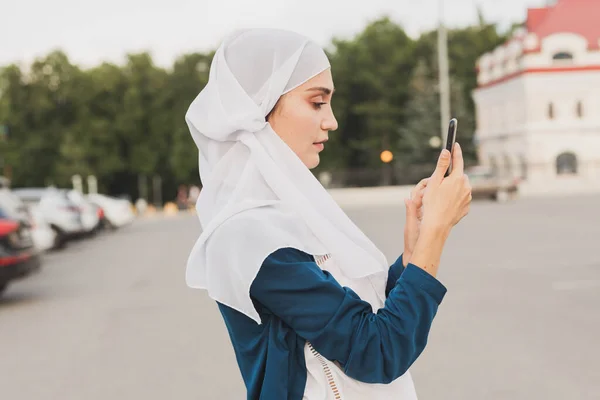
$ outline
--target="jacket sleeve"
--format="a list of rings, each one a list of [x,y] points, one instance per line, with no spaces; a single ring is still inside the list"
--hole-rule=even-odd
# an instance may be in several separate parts
[[[435,278],[413,264],[409,264],[389,292],[384,307],[373,313],[371,304],[360,299],[358,295],[349,288],[341,286],[330,273],[319,268],[312,256],[295,249],[287,248],[277,250],[266,259],[251,286],[250,293],[261,314],[267,318],[272,314],[284,321],[301,337],[310,342],[318,352],[331,361],[337,361],[348,376],[365,383],[389,383],[403,375],[424,350],[433,319],[447,289]]]
[[[401,255],[390,267],[388,271],[388,275],[385,294],[386,298],[389,296],[389,292],[393,289],[405,268],[403,262],[403,255]]]

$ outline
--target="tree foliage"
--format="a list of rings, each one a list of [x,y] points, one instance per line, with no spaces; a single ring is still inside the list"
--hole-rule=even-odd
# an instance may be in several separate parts
[[[184,120],[187,107],[206,83],[213,52],[182,55],[169,70],[156,66],[148,53],[130,54],[123,66],[107,63],[85,70],[73,64],[65,53],[55,50],[35,62],[26,70],[14,64],[0,69],[0,132],[5,134],[0,144],[0,166],[12,180],[14,186],[69,185],[73,174],[97,176],[101,192],[138,197],[138,178],[161,176],[164,199],[172,199],[179,184],[199,184],[197,151]],[[436,31],[427,32],[415,40],[389,18],[382,18],[371,23],[354,38],[347,40],[333,39],[329,51],[336,90],[333,105],[340,128],[330,135],[330,143],[317,172],[327,170],[340,175],[344,184],[378,184],[382,166],[379,155],[385,148],[395,154],[396,182],[407,183],[419,177],[401,172],[413,166],[430,164],[438,152],[430,146],[430,138],[439,134],[439,98],[437,84]],[[475,60],[479,55],[493,48],[506,39],[493,26],[481,20],[478,25],[449,31],[449,46],[452,115],[459,118],[459,138],[470,161],[475,161],[472,139],[475,118],[471,92],[476,87]],[[372,171],[366,180],[356,178],[359,171]]]

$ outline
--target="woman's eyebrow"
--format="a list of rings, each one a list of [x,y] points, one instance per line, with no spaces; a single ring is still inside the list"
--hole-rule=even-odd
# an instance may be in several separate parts
[[[336,90],[325,87],[313,87],[306,90],[307,91],[319,91],[327,95],[333,94],[332,93]]]

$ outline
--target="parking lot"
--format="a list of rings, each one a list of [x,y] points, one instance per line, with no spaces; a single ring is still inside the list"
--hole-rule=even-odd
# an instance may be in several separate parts
[[[2,398],[23,400],[178,399],[243,399],[244,389],[226,331],[214,302],[204,292],[187,289],[184,280],[185,261],[199,231],[197,219],[190,214],[138,220],[131,225],[88,241],[75,241],[62,251],[45,255],[41,272],[11,285],[0,302],[0,390]],[[453,231],[443,255],[439,278],[449,290],[434,323],[427,348],[412,370],[420,400],[509,399],[600,399],[600,312],[600,251],[600,196],[539,199],[529,198],[503,204],[484,201],[474,203],[470,215]],[[350,216],[368,233],[392,261],[402,251],[403,206],[357,207],[347,209]]]

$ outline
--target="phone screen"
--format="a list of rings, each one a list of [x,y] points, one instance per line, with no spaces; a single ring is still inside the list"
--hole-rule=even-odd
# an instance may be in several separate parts
[[[456,118],[450,119],[448,130],[445,147],[451,154],[450,164],[445,176],[448,176],[452,169],[452,157],[456,138],[457,126],[458,122]]]

